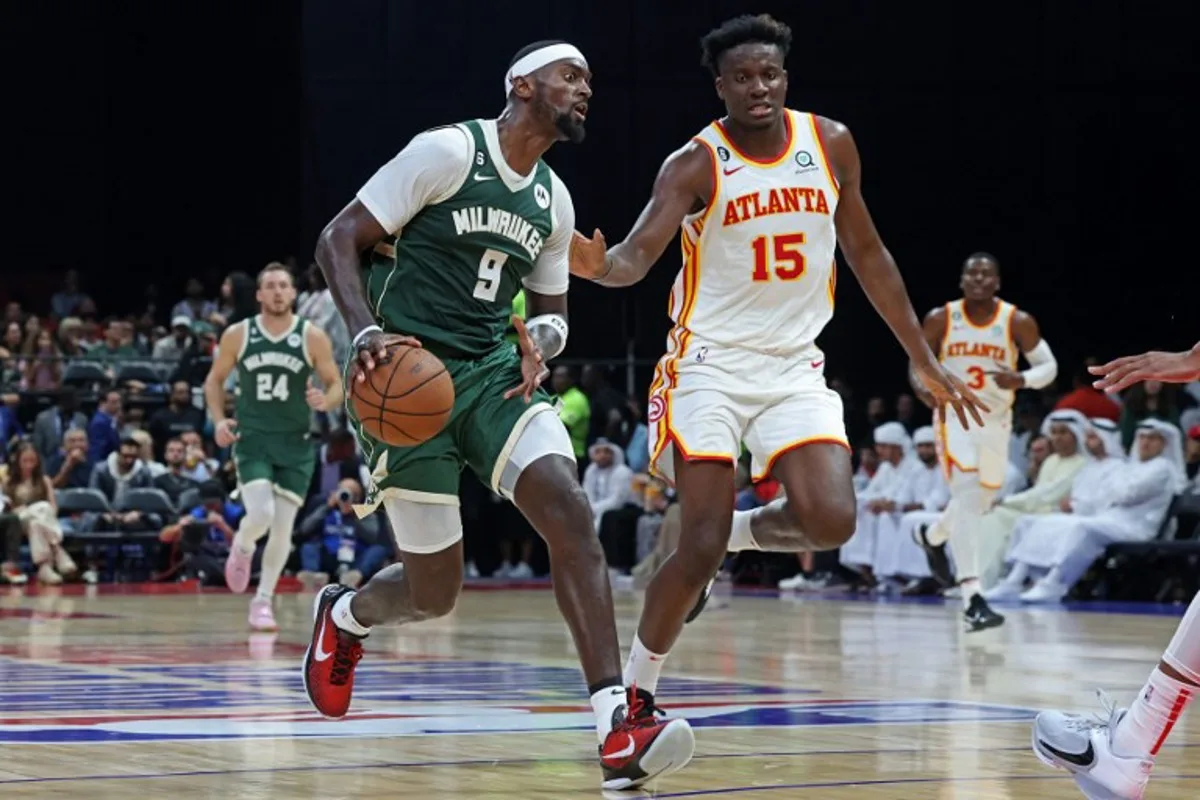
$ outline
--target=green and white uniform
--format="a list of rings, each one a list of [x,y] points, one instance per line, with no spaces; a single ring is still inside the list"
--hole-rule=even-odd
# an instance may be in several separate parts
[[[244,485],[261,480],[270,481],[275,492],[303,505],[315,465],[314,447],[310,439],[311,411],[306,402],[307,383],[313,374],[313,364],[307,345],[307,321],[295,316],[292,326],[281,335],[273,336],[263,327],[261,315],[242,321],[242,346],[237,361],[238,394],[236,408],[238,440],[233,449],[239,484]]]
[[[519,350],[505,338],[516,294],[524,287],[539,294],[560,295],[568,291],[568,253],[575,218],[567,188],[542,160],[525,176],[517,175],[502,158],[494,120],[474,120],[421,133],[359,191],[357,197],[391,235],[366,256],[363,266],[368,300],[378,323],[385,331],[413,335],[444,362],[454,382],[456,400],[448,426],[434,439],[414,447],[390,447],[359,431],[373,479],[366,503],[371,507],[388,495],[426,503],[458,504],[459,471],[468,464],[487,485],[508,496],[502,474],[513,448],[533,417],[553,410],[548,396],[539,390],[529,405],[520,397],[504,400],[503,393],[522,382]]]

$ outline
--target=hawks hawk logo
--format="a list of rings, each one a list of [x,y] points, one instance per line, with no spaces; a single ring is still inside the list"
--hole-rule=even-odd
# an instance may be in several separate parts
[[[649,399],[647,415],[647,422],[654,423],[663,417],[666,409],[664,399],[660,396],[656,395]]]

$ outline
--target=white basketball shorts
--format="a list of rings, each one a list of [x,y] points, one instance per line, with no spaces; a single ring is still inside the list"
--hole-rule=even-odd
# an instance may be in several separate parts
[[[678,327],[670,335],[671,348],[657,366],[646,409],[652,472],[674,482],[674,450],[688,460],[716,460],[736,463],[744,445],[751,455],[751,470],[754,481],[769,475],[779,456],[810,443],[835,443],[848,448],[841,397],[827,386],[823,374],[824,356],[815,346],[800,355],[778,356],[706,342]]]
[[[984,424],[981,428],[971,419],[970,429],[964,429],[953,409],[948,407],[945,419],[935,419],[936,441],[939,456],[948,481],[952,476],[952,469],[965,473],[978,473],[980,484],[989,489],[1000,489],[1006,477],[1012,421],[1010,412],[1005,409],[1002,414],[993,412],[984,416]]]

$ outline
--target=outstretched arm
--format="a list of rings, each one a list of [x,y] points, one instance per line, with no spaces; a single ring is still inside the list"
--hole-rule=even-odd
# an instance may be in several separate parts
[[[1099,366],[1089,368],[1089,372],[1100,377],[1094,383],[1095,388],[1114,393],[1141,381],[1152,380],[1174,383],[1185,383],[1200,379],[1200,341],[1190,351],[1172,353],[1153,351],[1139,355],[1120,358]]]
[[[966,386],[941,368],[912,306],[903,280],[894,260],[879,236],[861,193],[861,164],[856,146],[846,125],[818,117],[822,141],[840,186],[839,200],[834,218],[839,244],[848,263],[874,307],[887,324],[908,355],[921,382],[933,396],[938,406],[951,403],[965,428],[968,414],[979,424],[983,425],[980,410],[988,410]]]
[[[612,287],[629,286],[641,280],[670,244],[686,216],[705,207],[716,190],[714,159],[706,145],[692,141],[669,157],[664,163],[656,179],[650,200],[624,241],[605,251],[606,241],[598,229],[590,240],[576,232],[571,246],[570,269],[572,274]]]

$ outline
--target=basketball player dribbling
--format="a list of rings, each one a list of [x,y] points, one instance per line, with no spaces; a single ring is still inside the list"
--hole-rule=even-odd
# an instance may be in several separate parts
[[[1149,781],[1156,757],[1174,726],[1200,689],[1200,595],[1193,598],[1174,636],[1140,694],[1128,709],[1117,708],[1101,693],[1107,717],[1088,717],[1057,711],[1043,711],[1035,721],[1033,740],[1034,752],[1046,764],[1070,771],[1083,794],[1090,800],[1140,800]],[[1113,394],[1142,381],[1185,383],[1200,380],[1200,341],[1189,351],[1172,353],[1155,351],[1116,360],[1088,370],[1099,377],[1093,386]]]
[[[243,593],[249,585],[256,542],[267,535],[256,594],[250,603],[249,624],[256,631],[278,630],[271,603],[275,588],[290,554],[295,517],[303,504],[315,466],[315,448],[309,437],[311,412],[337,409],[344,394],[329,335],[292,312],[296,294],[291,275],[282,263],[270,263],[258,274],[256,296],[261,313],[227,328],[204,385],[206,403],[214,423],[217,446],[232,447],[241,497],[246,509],[225,564],[225,581],[232,592]],[[225,416],[225,382],[236,368],[239,389],[234,420]],[[325,388],[324,392],[311,385],[314,372]]]
[[[929,557],[932,574],[947,587],[953,582],[945,547],[948,540],[954,553],[962,599],[965,631],[973,632],[1002,625],[1005,618],[991,609],[981,593],[981,573],[1000,560],[1005,543],[979,541],[980,520],[1004,482],[1007,468],[1015,390],[1022,388],[1041,389],[1054,382],[1058,364],[1032,316],[995,296],[1000,287],[1000,268],[995,256],[977,252],[964,261],[960,283],[964,297],[931,310],[924,319],[924,330],[930,348],[939,355],[943,367],[963,381],[985,401],[990,409],[982,426],[968,429],[937,411],[938,401],[928,392],[914,366],[909,379],[921,400],[934,409],[938,450],[952,498],[938,522],[916,535]],[[1022,354],[1030,365],[1026,371],[1016,372],[1018,354]]]
[[[571,272],[606,286],[627,286],[642,280],[681,228],[684,262],[668,304],[675,326],[651,387],[648,410],[652,468],[675,483],[682,503],[682,536],[677,549],[651,580],[624,678],[652,706],[662,666],[691,612],[696,613],[727,550],[811,551],[840,547],[855,531],[856,507],[841,401],[823,380],[824,355],[814,342],[833,314],[834,256],[838,244],[873,304],[918,367],[926,388],[941,402],[952,404],[964,424],[983,409],[968,388],[942,369],[926,342],[897,267],[879,237],[861,194],[859,156],[849,132],[841,123],[786,108],[787,76],[784,65],[792,34],[785,24],[765,15],[730,19],[702,39],[703,63],[710,68],[727,113],[665,160],[648,204],[625,241],[607,250],[598,230],[591,240],[576,233],[571,254]],[[785,487],[786,498],[750,512],[734,512],[734,469],[743,441],[751,454],[754,479],[773,474]]]
[[[464,564],[458,494],[459,474],[465,463],[495,492],[514,502],[548,545],[556,600],[574,638],[595,711],[604,789],[629,789],[684,767],[694,752],[694,737],[685,720],[656,720],[653,710],[625,688],[606,563],[578,477],[571,439],[540,385],[547,374],[543,361],[559,355],[567,340],[568,255],[575,216],[569,192],[541,157],[557,141],[583,141],[591,75],[580,50],[564,42],[539,42],[518,52],[505,78],[506,106],[498,119],[473,120],[420,133],[368,182],[322,232],[316,255],[340,312],[356,335],[347,383],[361,381],[394,342],[424,347],[443,361],[454,383],[455,399],[450,421],[436,437],[414,447],[393,447],[357,432],[373,475],[367,506],[384,505],[404,564],[384,569],[358,591],[327,586],[317,598],[314,631],[303,674],[309,697],[320,713],[337,718],[347,713],[363,640],[374,626],[434,618],[451,612],[462,585]],[[513,316],[513,297],[524,287],[528,321]],[[504,337],[511,319],[520,340],[517,348]]]

